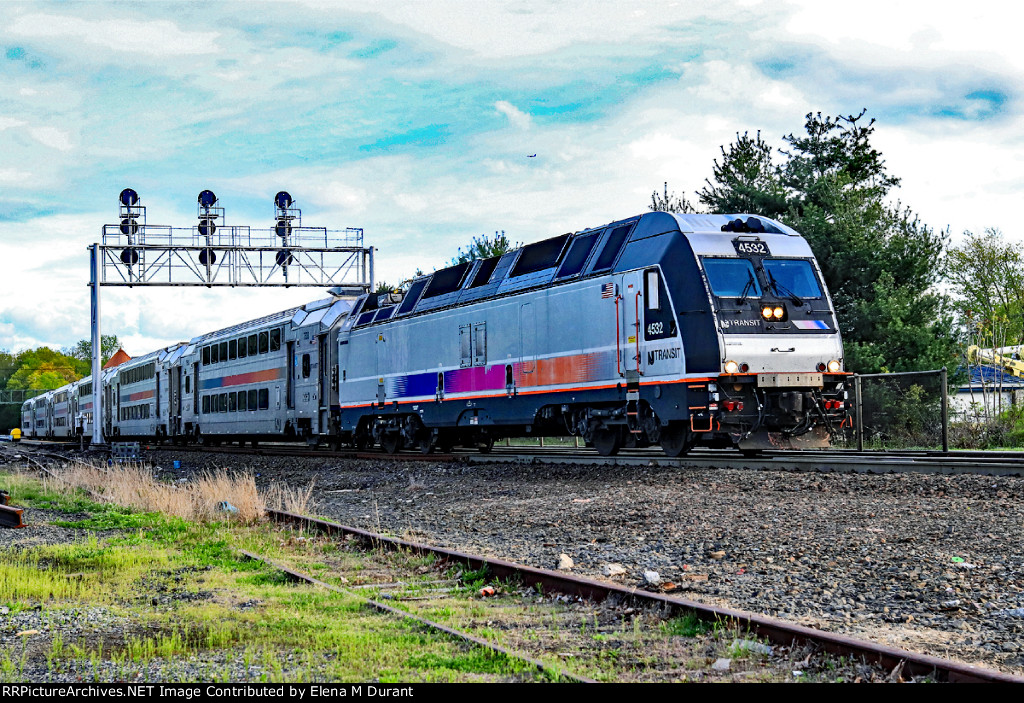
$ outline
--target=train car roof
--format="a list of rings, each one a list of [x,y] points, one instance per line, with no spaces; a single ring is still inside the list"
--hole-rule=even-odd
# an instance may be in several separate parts
[[[498,256],[453,265],[413,280],[403,301],[397,304],[371,293],[360,298],[357,317],[345,325],[359,327],[448,307],[499,297],[516,292],[617,271],[628,244],[673,231],[684,233],[691,241],[700,240],[695,248],[702,253],[732,251],[732,239],[749,234],[766,235],[782,238],[777,246],[781,255],[806,256],[810,254],[804,239],[793,229],[771,218],[748,214],[709,214],[648,212],[617,221],[536,241]],[[631,266],[636,260],[627,257]]]
[[[797,231],[778,221],[764,216],[747,213],[723,214],[672,213],[670,216],[674,218],[680,230],[685,233],[715,233],[720,235],[734,237],[738,234],[751,233],[723,230],[722,228],[738,220],[746,224],[751,217],[755,220],[755,227],[759,224],[766,234],[783,234],[797,237],[801,236]]]

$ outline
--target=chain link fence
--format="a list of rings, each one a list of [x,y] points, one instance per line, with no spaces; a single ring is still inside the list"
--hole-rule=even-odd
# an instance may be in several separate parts
[[[949,442],[948,382],[946,368],[932,371],[855,375],[853,391],[852,426],[836,443],[859,449],[939,449],[948,450]]]

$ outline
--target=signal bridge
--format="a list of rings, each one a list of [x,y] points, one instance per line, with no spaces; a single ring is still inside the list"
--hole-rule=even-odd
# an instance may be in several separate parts
[[[214,192],[204,189],[197,198],[197,221],[191,228],[148,224],[146,211],[137,192],[127,187],[119,195],[119,223],[103,225],[101,241],[90,246],[92,379],[100,379],[100,287],[105,286],[130,286],[329,287],[332,294],[353,297],[374,289],[373,247],[364,247],[362,228],[333,229],[302,226],[302,216],[289,193],[281,190],[274,198],[274,225],[266,229],[226,224],[225,211]],[[92,443],[99,446],[103,442],[101,426],[103,393],[95,394]]]
[[[134,189],[125,189],[120,196],[119,224],[104,225],[99,249],[101,265],[99,281],[102,286],[241,286],[278,287],[311,286],[322,287],[341,286],[354,296],[373,287],[373,249],[364,247],[362,228],[329,229],[302,225],[301,213],[287,192],[279,192],[274,199],[274,225],[266,228],[226,224],[224,210],[213,192],[205,189],[197,198],[197,221],[192,227],[175,227],[147,223],[145,209]]]

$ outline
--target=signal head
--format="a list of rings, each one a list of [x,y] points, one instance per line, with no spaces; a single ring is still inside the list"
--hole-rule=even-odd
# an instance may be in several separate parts
[[[198,202],[201,207],[209,208],[216,204],[218,200],[216,195],[210,190],[203,190],[198,197]]]

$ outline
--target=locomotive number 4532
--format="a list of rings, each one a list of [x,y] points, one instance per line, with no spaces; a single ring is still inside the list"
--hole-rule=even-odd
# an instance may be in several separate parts
[[[737,240],[733,240],[734,247],[738,254],[746,256],[752,255],[759,256],[770,256],[770,252],[766,243],[761,241]]]

